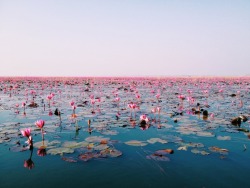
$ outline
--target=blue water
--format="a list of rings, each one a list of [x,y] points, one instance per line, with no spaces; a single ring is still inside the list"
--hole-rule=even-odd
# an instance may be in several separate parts
[[[95,115],[91,114],[91,104],[76,109],[78,125],[81,129],[76,133],[75,122],[70,117],[72,111],[68,102],[73,100],[78,104],[85,100],[89,100],[89,94],[93,93],[97,97],[97,85],[91,93],[79,94],[80,84],[72,87],[59,87],[63,91],[62,96],[56,95],[54,104],[49,108],[53,111],[57,107],[63,112],[61,126],[57,116],[48,116],[49,109],[46,99],[46,110],[43,110],[41,101],[50,92],[50,88],[45,89],[42,94],[36,96],[35,99],[40,106],[36,108],[27,108],[25,117],[21,107],[19,114],[15,114],[14,103],[20,103],[24,98],[21,93],[9,97],[8,94],[1,93],[1,104],[5,107],[0,112],[0,134],[6,129],[19,131],[26,127],[32,127],[32,135],[35,143],[42,140],[40,132],[33,123],[39,119],[44,119],[46,123],[44,127],[45,133],[45,141],[59,140],[60,142],[71,141],[80,142],[91,136],[102,136],[110,139],[108,146],[120,151],[122,155],[118,157],[94,158],[87,161],[81,161],[78,157],[81,153],[85,152],[87,148],[76,148],[72,154],[63,154],[63,157],[71,157],[78,162],[72,163],[62,160],[62,156],[48,154],[43,157],[37,155],[38,148],[34,147],[31,159],[34,163],[34,167],[30,169],[24,167],[24,161],[29,159],[31,151],[14,152],[10,149],[16,146],[16,142],[20,141],[22,147],[25,143],[26,139],[19,134],[6,134],[12,141],[0,143],[0,188],[21,187],[89,187],[177,187],[250,187],[249,178],[250,162],[250,146],[247,133],[236,131],[235,127],[230,124],[230,119],[240,114],[249,115],[249,91],[243,94],[244,107],[238,108],[231,105],[232,98],[227,95],[235,92],[239,89],[238,85],[230,88],[225,88],[224,98],[220,98],[214,93],[208,98],[209,108],[205,108],[211,113],[215,113],[215,118],[204,121],[201,116],[187,114],[185,110],[182,116],[178,116],[171,118],[170,113],[177,110],[173,107],[179,102],[174,93],[179,90],[174,87],[163,90],[161,94],[162,102],[157,103],[147,88],[142,85],[136,86],[141,96],[140,110],[136,110],[136,124],[134,128],[129,124],[130,110],[122,102],[126,99],[133,100],[133,92],[130,96],[119,90],[120,101],[120,119],[116,120],[117,106],[113,100],[112,91],[118,86],[114,84],[103,85],[103,102],[101,108],[101,112],[97,112],[97,105]],[[153,115],[150,111],[152,106],[161,105],[162,110],[160,116],[162,128],[158,130],[157,123],[152,122],[150,127],[146,130],[141,130],[139,126],[139,115],[146,113],[151,119]],[[146,158],[156,151],[162,149],[173,149],[174,153],[165,155],[170,161],[161,161]],[[138,140],[148,144],[145,146],[131,146],[124,143],[131,140]],[[165,144],[159,143],[151,144],[146,141],[151,138],[160,138],[169,142]],[[194,94],[197,102],[205,103],[205,98],[199,99],[200,94],[198,88],[193,87]],[[208,148],[213,146],[226,149],[230,152],[225,153],[213,152]],[[178,131],[184,126],[195,128],[194,132],[189,134]],[[192,149],[209,152],[209,155],[194,154]],[[195,132],[212,132],[211,136],[200,136]],[[91,118],[92,133],[89,135],[87,121]],[[218,140],[218,136],[230,136],[230,140]],[[241,124],[242,128],[249,129],[249,121]],[[189,143],[201,143],[203,147],[190,146]],[[116,131],[116,135],[105,134],[107,130]],[[177,149],[188,144],[187,151]],[[184,109],[191,109],[185,100]],[[103,123],[103,131],[96,128]],[[106,99],[105,95],[109,95],[112,99]],[[184,90],[192,86],[185,86]],[[179,121],[174,123],[175,118]]]

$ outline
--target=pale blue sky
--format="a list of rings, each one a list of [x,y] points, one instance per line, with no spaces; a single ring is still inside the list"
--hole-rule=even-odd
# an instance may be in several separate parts
[[[250,74],[250,0],[198,0],[194,1],[184,0],[112,0],[91,0],[87,1],[79,0],[0,0],[0,76],[125,76],[157,76],[190,75],[213,75],[230,76]]]

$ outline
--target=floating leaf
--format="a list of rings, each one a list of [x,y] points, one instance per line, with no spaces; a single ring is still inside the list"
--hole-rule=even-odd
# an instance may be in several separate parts
[[[182,150],[187,151],[187,146],[181,146],[180,148],[179,146],[177,150]]]
[[[148,140],[146,141],[151,144],[155,144],[157,142],[164,144],[169,143],[167,141],[160,138],[151,138]]]
[[[79,159],[86,162],[87,161],[95,157],[97,157],[97,155],[91,152],[86,152],[88,153],[80,154],[78,157]]]
[[[205,151],[201,151],[201,154],[204,155],[208,155],[211,154]]]
[[[210,132],[204,132],[206,131],[202,132],[197,132],[197,136],[208,137],[214,137],[214,134]]]
[[[60,148],[56,148],[50,149],[47,151],[47,154],[56,155],[58,154],[61,155],[65,153],[74,153],[74,150],[70,148],[58,147]]]
[[[41,148],[39,147],[43,146],[47,147],[49,142],[47,141],[49,140],[44,140],[46,141],[40,141],[33,144],[33,147],[36,148]]]
[[[101,134],[108,135],[117,135],[118,133],[118,131],[112,130],[107,130],[103,132],[101,132]]]
[[[109,138],[105,138],[101,136],[89,136],[91,137],[87,137],[85,140],[85,141],[90,142],[96,142],[100,143],[101,141],[106,140],[107,141],[111,139]]]
[[[195,154],[199,154],[200,152],[201,151],[195,148],[190,151]]]
[[[200,147],[198,148],[203,147],[205,146],[201,143],[195,143],[191,142],[187,144],[188,146],[193,147]]]
[[[229,136],[217,136],[217,139],[220,140],[231,140],[231,137]]]
[[[217,147],[218,146],[211,146],[213,147],[209,147],[209,150],[213,152],[217,152],[221,154],[226,154],[230,151],[229,150]]]
[[[62,157],[61,159],[67,162],[74,163],[76,163],[78,161],[72,157]]]
[[[94,146],[93,149],[96,150],[104,150],[108,148],[109,148],[109,146],[105,144],[99,144],[101,145]]]
[[[103,150],[99,153],[103,156],[116,157],[118,157],[122,155],[122,152],[118,150],[113,148],[113,149],[110,148],[108,149]]]
[[[122,155],[122,152],[118,150],[114,149],[107,149],[106,151],[105,149],[106,154],[111,157],[118,157]]]
[[[130,140],[132,141],[128,141],[124,143],[131,146],[145,146],[148,144],[142,141],[134,140]]]
[[[76,148],[84,147],[88,146],[88,143],[86,142],[79,142],[71,141],[67,141],[65,142],[64,142],[62,146],[66,148],[71,148],[75,149]]]

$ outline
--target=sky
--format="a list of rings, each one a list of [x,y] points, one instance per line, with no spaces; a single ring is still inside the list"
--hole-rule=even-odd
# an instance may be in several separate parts
[[[41,0],[0,0],[0,76],[189,76],[241,76],[250,75],[250,0],[104,0]]]

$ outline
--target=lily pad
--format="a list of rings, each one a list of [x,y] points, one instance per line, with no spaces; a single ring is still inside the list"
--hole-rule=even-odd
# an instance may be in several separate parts
[[[157,142],[164,144],[169,143],[167,141],[160,138],[151,138],[148,140],[146,141],[151,144],[155,144]]]
[[[87,137],[85,140],[85,141],[90,142],[98,142],[99,143],[103,140],[107,140],[107,141],[111,139],[109,138],[105,138],[101,136],[89,136],[91,137]]]
[[[85,147],[89,144],[86,142],[79,142],[71,141],[67,141],[63,143],[62,146],[62,147],[75,149],[76,148]]]
[[[134,140],[130,140],[132,141],[128,141],[124,143],[131,146],[145,146],[148,144],[143,141]]]
[[[213,152],[216,152],[222,154],[228,154],[229,150],[228,149],[220,148],[216,146],[211,146],[213,147],[209,147],[209,150]]]
[[[109,146],[105,144],[99,144],[101,145],[94,146],[93,149],[96,150],[104,150],[108,148],[109,148]]]
[[[53,148],[48,150],[47,153],[48,154],[55,155],[59,155],[57,154],[61,155],[67,153],[74,153],[74,150],[70,148],[60,147],[58,148]]]
[[[229,136],[217,136],[217,139],[220,140],[231,140],[231,137]]]
[[[87,153],[81,154],[77,157],[81,160],[86,162],[87,161],[93,158],[97,158],[99,155],[100,154],[89,152],[85,152]]]
[[[180,146],[182,147],[178,147],[177,150],[182,150],[187,151],[187,146]]]
[[[76,163],[78,161],[72,157],[62,157],[61,159],[67,162],[74,163]]]

